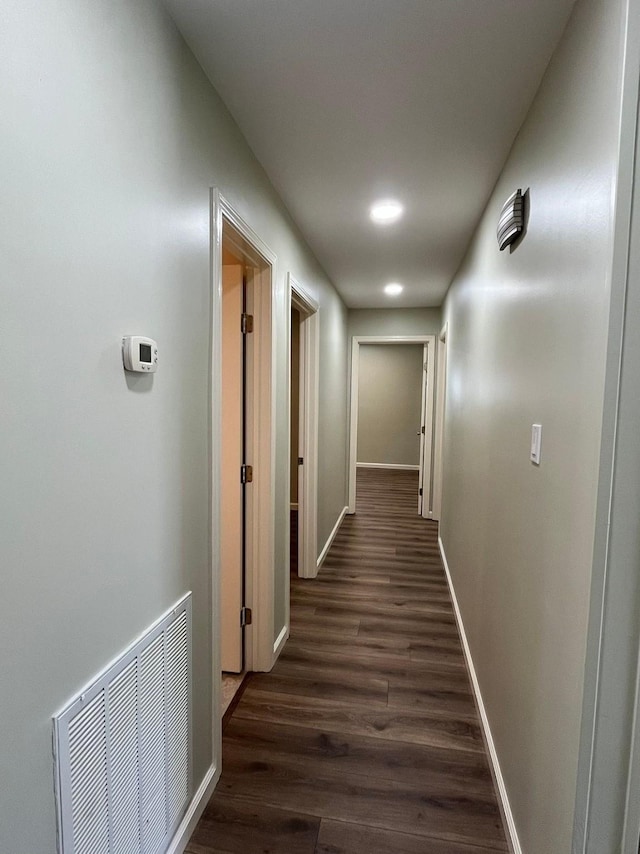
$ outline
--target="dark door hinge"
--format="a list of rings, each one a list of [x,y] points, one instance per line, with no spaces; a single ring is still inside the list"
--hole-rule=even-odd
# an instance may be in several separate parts
[[[423,494],[423,489],[421,488],[419,488],[419,496],[422,496]]]
[[[245,464],[241,466],[241,484],[251,483],[253,480],[253,469],[251,465]]]
[[[240,622],[241,628],[252,624],[252,612],[250,608],[246,607],[242,607],[240,615]]]
[[[245,313],[241,314],[241,330],[242,334],[247,334],[253,332],[253,323],[254,319],[252,315]]]
[[[424,436],[425,432],[425,428],[424,424],[421,428],[421,432]]]
[[[298,464],[299,466],[304,464],[304,460],[303,457],[298,457]]]

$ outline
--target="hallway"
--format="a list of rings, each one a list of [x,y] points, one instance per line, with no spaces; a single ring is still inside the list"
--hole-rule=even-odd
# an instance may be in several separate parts
[[[253,675],[223,734],[223,775],[186,850],[188,854],[258,854],[486,854],[507,849],[437,544],[437,525],[416,515],[417,472],[362,469],[358,471],[358,513],[346,517],[316,581],[292,579],[290,639],[272,673]]]

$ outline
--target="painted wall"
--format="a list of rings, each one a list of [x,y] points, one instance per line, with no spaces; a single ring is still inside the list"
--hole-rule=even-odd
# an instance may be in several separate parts
[[[350,309],[348,313],[348,337],[357,336],[430,335],[436,335],[440,332],[442,324],[442,312],[440,308],[391,308],[387,309]]]
[[[575,792],[603,398],[603,384],[611,276],[612,240],[620,103],[622,2],[579,0],[445,303],[449,347],[442,536],[521,843],[525,852],[570,852]],[[530,209],[527,234],[515,251],[498,252],[495,231],[502,203],[518,187],[529,191]],[[532,422],[543,424],[541,466],[529,462],[530,431]]]
[[[319,294],[320,308],[319,327],[320,331],[319,356],[320,374],[319,383],[318,492],[318,526],[317,533],[318,555],[322,552],[343,508],[347,505],[347,480],[346,475],[348,448],[348,436],[347,421],[348,389],[341,384],[347,375],[347,367],[350,356],[347,337],[345,333],[347,325],[347,310],[342,301],[334,297],[328,289]]]
[[[424,348],[421,344],[395,345],[362,344],[359,349],[357,462],[362,463],[392,464],[418,467],[419,461],[422,387]]]
[[[275,397],[277,414],[276,635],[282,627],[288,548],[285,538],[288,501],[287,336],[286,272],[291,271],[320,304],[322,348],[330,369],[321,386],[324,419],[320,426],[320,472],[330,472],[331,482],[321,480],[319,502],[322,519],[335,519],[345,503],[346,309],[300,237],[260,166],[162,7],[151,0],[42,3],[28,0],[4,6],[0,31],[0,111],[2,227],[0,231],[2,330],[0,338],[0,472],[0,563],[4,580],[0,608],[0,778],[0,851],[15,854],[53,854],[56,848],[51,749],[51,715],[188,588],[194,592],[195,777],[198,784],[212,761],[210,691],[211,651],[208,478],[209,288],[209,186],[216,185],[278,256]],[[120,353],[121,335],[142,332],[159,340],[160,368],[154,376],[124,376]]]

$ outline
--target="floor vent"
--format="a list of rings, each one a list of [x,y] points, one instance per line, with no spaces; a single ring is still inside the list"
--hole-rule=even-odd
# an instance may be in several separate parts
[[[163,854],[185,811],[192,793],[191,754],[191,593],[187,595],[54,717],[54,748],[56,794],[58,817],[58,850],[60,854]]]

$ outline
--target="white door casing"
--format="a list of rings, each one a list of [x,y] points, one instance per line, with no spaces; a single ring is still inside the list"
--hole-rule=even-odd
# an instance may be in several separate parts
[[[248,354],[253,385],[249,390],[250,407],[247,414],[248,430],[247,440],[255,477],[248,491],[246,585],[246,605],[252,609],[252,624],[245,629],[245,666],[247,670],[268,671],[274,664],[274,628],[275,416],[273,373],[275,340],[272,320],[277,302],[276,285],[276,256],[217,190],[211,189],[211,383],[210,438],[211,469],[210,492],[211,524],[213,682],[212,701],[212,723],[216,757],[220,757],[221,739],[220,691],[221,671],[220,642],[220,578],[222,387],[222,260],[223,226],[228,225],[237,236],[241,253],[252,275],[254,327]]]
[[[288,279],[288,291],[290,300],[289,313],[292,304],[300,313],[299,428],[299,455],[304,461],[298,469],[298,576],[311,579],[317,575],[317,491],[319,364],[319,305],[290,273]],[[291,392],[287,397],[291,405]]]
[[[443,479],[444,433],[446,400],[447,364],[447,335],[448,325],[445,323],[438,337],[437,348],[437,373],[436,396],[434,454],[433,499],[433,518],[440,522],[442,511]]]

